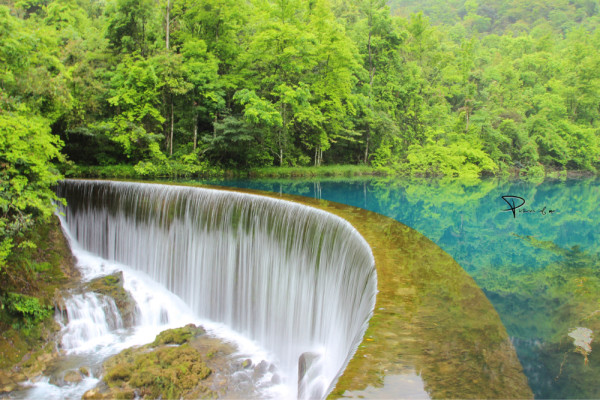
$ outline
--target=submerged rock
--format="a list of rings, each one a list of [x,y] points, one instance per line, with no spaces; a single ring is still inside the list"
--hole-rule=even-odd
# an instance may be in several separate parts
[[[569,336],[574,339],[574,345],[579,348],[580,348],[587,353],[589,353],[592,351],[591,347],[591,343],[593,339],[593,333],[591,329],[579,327],[572,330],[568,335]]]
[[[592,352],[591,343],[593,340],[593,331],[590,329],[581,327],[577,327],[569,332],[568,336],[571,337],[574,341],[573,343],[576,348],[576,351],[584,355],[585,359],[586,365],[588,361],[588,354]]]
[[[81,382],[83,378],[80,372],[73,370],[71,370],[66,372],[63,379],[65,383],[76,383]]]
[[[130,326],[134,324],[135,316],[136,302],[128,291],[123,288],[123,271],[118,271],[114,273],[94,279],[86,285],[87,290],[107,296],[113,299],[121,315],[124,326]]]

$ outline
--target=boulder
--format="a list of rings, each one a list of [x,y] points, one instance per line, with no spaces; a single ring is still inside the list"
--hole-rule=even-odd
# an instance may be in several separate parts
[[[104,372],[103,381],[95,388],[85,393],[84,398],[194,398],[213,398],[219,396],[218,390],[219,386],[215,381],[213,370],[208,364],[214,365],[212,358],[221,351],[199,344],[206,336],[206,332],[202,327],[191,324],[180,328],[172,329],[161,332],[152,343],[144,346],[129,348],[110,358],[103,364]],[[234,352],[232,347],[228,355]],[[208,353],[213,354],[209,358]]]
[[[305,352],[299,357],[298,368],[298,399],[302,399],[316,397],[313,393],[309,393],[310,389],[307,384],[314,376],[319,371],[316,371],[316,363],[320,357],[320,355],[316,353],[312,352]]]
[[[82,376],[79,372],[74,370],[71,370],[66,372],[63,378],[64,382],[67,383],[77,383],[82,381]]]
[[[118,271],[114,273],[94,279],[85,286],[87,290],[112,298],[120,313],[124,326],[128,327],[133,325],[135,321],[136,302],[128,291],[123,288],[123,271]]]

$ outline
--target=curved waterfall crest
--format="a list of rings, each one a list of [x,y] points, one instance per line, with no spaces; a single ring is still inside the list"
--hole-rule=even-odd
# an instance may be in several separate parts
[[[311,364],[301,368],[300,397],[323,397],[331,390],[361,341],[374,308],[377,284],[373,255],[367,242],[350,223],[330,213],[293,202],[250,194],[194,187],[128,182],[66,180],[58,185],[57,194],[66,199],[68,205],[62,209],[64,220],[74,237],[83,248],[104,258],[116,261],[142,271],[177,295],[201,317],[225,324],[260,344],[276,357],[280,369],[291,386],[297,385],[299,360],[305,360],[310,353]]]

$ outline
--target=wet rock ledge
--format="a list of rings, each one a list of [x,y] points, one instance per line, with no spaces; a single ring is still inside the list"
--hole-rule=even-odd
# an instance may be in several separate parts
[[[135,321],[135,313],[136,305],[135,301],[129,292],[123,288],[124,279],[122,270],[102,277],[93,279],[86,285],[85,290],[104,295],[113,299],[122,319],[124,326],[128,327],[133,325]]]

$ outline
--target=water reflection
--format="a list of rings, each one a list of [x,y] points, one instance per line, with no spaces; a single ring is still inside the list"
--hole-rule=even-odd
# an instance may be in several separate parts
[[[598,337],[600,326],[600,185],[595,179],[565,180],[548,180],[542,183],[488,180],[480,181],[439,181],[363,178],[358,180],[303,180],[231,181],[210,182],[221,185],[244,187],[325,199],[364,208],[391,217],[421,232],[453,257],[473,278],[495,307],[514,345],[535,396],[539,398],[600,398],[600,359],[592,341],[590,354],[583,354],[568,334],[578,327],[589,329]],[[536,211],[554,209],[555,213],[532,212],[511,214],[502,196],[521,196],[526,202],[525,208]],[[420,273],[419,279],[428,279],[426,266]]]
[[[396,375],[389,375],[385,376],[382,388],[377,388],[370,386],[363,390],[355,391],[348,391],[344,393],[343,398],[365,399],[366,398],[393,399],[431,399],[425,389],[423,379],[414,370],[410,370],[405,373]]]

